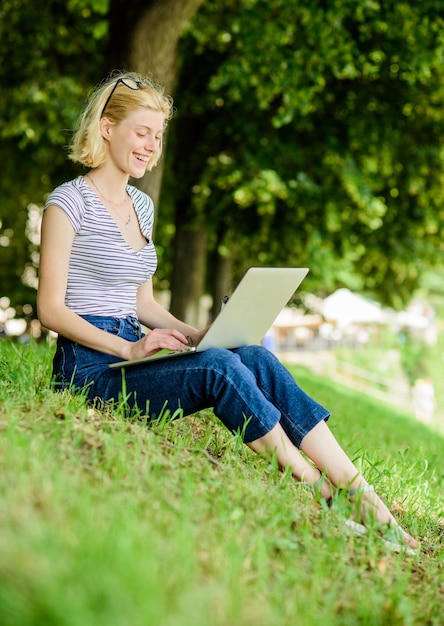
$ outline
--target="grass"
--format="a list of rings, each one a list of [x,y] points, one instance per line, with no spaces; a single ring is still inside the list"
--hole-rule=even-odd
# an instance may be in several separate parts
[[[211,411],[180,420],[164,420],[148,427],[141,421],[124,420],[121,410],[99,412],[88,407],[80,397],[52,393],[48,386],[51,351],[47,346],[18,346],[4,341],[0,342],[0,619],[1,626],[190,626],[383,625],[443,625],[443,518],[442,483],[444,476],[443,439],[407,415],[295,367],[294,374],[306,390],[333,410],[331,425],[337,437],[390,504],[402,524],[423,542],[416,558],[388,552],[373,533],[362,540],[343,530],[348,508],[340,502],[330,512],[314,505],[309,494],[271,463],[259,458],[219,425]]]

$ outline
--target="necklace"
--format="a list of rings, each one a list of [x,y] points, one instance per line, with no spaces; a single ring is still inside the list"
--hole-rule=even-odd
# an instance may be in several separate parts
[[[124,224],[126,229],[128,230],[131,220],[131,203],[129,204],[128,211],[128,215],[126,219],[122,217],[122,216],[116,207],[122,208],[128,203],[129,197],[128,193],[129,192],[125,191],[125,198],[122,203],[117,203],[105,197],[98,187],[96,183],[89,174],[84,175],[90,180],[98,192],[102,199],[110,204],[112,209],[119,218]]]

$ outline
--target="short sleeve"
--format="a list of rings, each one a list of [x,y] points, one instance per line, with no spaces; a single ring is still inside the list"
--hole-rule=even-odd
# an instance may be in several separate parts
[[[73,185],[72,182],[67,182],[56,188],[49,196],[45,204],[45,209],[51,205],[56,205],[66,214],[72,225],[75,232],[78,233],[82,227],[85,211],[85,202],[80,190]]]
[[[154,205],[152,199],[146,194],[137,188],[132,186],[128,186],[134,206],[139,218],[139,222],[142,234],[143,234],[149,242],[151,240],[154,221]]]

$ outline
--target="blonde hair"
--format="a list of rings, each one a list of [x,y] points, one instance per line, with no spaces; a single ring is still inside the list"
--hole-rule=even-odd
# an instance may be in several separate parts
[[[165,120],[164,131],[173,113],[173,102],[171,97],[164,94],[163,89],[151,79],[134,72],[114,72],[90,94],[85,109],[79,118],[76,127],[70,146],[69,157],[72,161],[81,163],[90,168],[96,168],[103,164],[107,155],[106,143],[102,136],[100,129],[100,118],[107,117],[113,124],[118,124],[132,112],[140,108],[163,112]],[[162,153],[163,142],[161,137],[158,151],[150,159],[147,169],[151,170],[158,162]]]

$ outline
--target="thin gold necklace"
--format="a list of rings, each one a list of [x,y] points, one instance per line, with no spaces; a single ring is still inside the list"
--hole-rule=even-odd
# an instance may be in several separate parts
[[[84,175],[90,180],[98,192],[102,199],[112,205],[111,209],[113,209],[115,213],[124,224],[126,229],[128,229],[131,221],[131,204],[129,205],[128,210],[128,215],[127,219],[123,218],[117,209],[113,207],[117,207],[121,208],[128,202],[129,198],[128,192],[125,191],[126,196],[123,202],[117,203],[105,197],[99,188],[96,183],[89,174]]]

